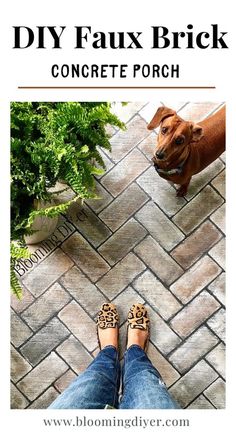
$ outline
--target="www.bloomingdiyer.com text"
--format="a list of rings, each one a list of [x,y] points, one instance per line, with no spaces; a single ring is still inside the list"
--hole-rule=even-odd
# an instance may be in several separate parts
[[[13,26],[14,34],[14,40],[13,49],[26,49],[30,47],[39,50],[51,49],[62,50],[65,44],[67,32],[73,32],[74,38],[74,43],[73,48],[76,50],[81,50],[80,57],[85,49],[102,50],[110,49],[120,50],[122,55],[125,50],[135,50],[139,51],[143,49],[164,50],[166,49],[189,50],[199,49],[204,50],[228,49],[228,32],[221,31],[218,24],[212,24],[206,29],[200,32],[196,31],[192,24],[187,24],[185,29],[176,31],[168,29],[166,26],[153,26],[147,31],[150,35],[150,44],[147,49],[146,36],[144,32],[133,31],[127,32],[121,31],[103,32],[88,26],[75,26],[72,30],[66,26],[37,26],[32,28],[27,26]],[[136,63],[131,65],[127,64],[82,64],[84,63],[58,64],[54,63],[50,68],[51,76],[55,78],[125,78],[129,77],[134,78],[180,78],[180,64],[144,64]]]

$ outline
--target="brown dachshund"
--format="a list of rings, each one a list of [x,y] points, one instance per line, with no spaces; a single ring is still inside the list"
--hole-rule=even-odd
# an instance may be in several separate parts
[[[185,196],[192,176],[200,172],[220,156],[225,151],[225,105],[215,113],[197,124],[190,121],[186,121],[177,115],[175,111],[166,107],[160,107],[147,127],[149,130],[153,130],[160,125],[160,129],[157,139],[157,145],[153,159],[155,169],[161,177],[181,186],[177,189],[177,196]]]

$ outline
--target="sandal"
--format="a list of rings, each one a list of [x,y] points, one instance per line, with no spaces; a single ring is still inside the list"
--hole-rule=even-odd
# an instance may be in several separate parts
[[[98,332],[99,328],[101,329],[114,328],[118,327],[119,316],[115,305],[111,303],[106,303],[102,304],[101,308],[98,314],[97,323],[97,336],[99,347],[101,350],[101,345],[99,336]]]
[[[148,312],[146,308],[143,304],[133,304],[129,311],[127,319],[128,319],[127,338],[127,343],[128,341],[128,330],[129,328],[134,329],[147,330],[148,334],[144,345],[144,349],[145,353],[147,350],[150,334],[150,321],[148,316]]]

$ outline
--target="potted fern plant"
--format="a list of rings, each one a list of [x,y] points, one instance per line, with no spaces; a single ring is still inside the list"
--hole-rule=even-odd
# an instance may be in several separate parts
[[[20,298],[21,294],[20,285],[14,272],[14,264],[17,259],[27,257],[28,252],[25,240],[26,236],[36,232],[34,223],[38,216],[53,218],[66,211],[70,204],[78,198],[83,199],[96,197],[94,190],[95,185],[94,176],[103,173],[105,166],[97,146],[111,150],[110,141],[106,129],[108,124],[124,129],[124,124],[112,113],[110,104],[101,102],[89,103],[67,102],[63,103],[13,102],[11,106],[11,241],[11,280],[13,292]],[[61,178],[75,192],[75,197],[63,204],[55,205],[53,201],[53,194],[50,190]],[[99,167],[94,166],[95,160]]]

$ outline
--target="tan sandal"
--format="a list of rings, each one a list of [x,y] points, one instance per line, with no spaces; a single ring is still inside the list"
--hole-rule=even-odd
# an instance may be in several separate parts
[[[99,327],[101,329],[114,328],[118,328],[119,316],[115,305],[111,303],[106,303],[102,304],[101,308],[98,314],[97,323],[97,336],[99,347],[101,350],[101,345],[99,336],[98,331]]]
[[[147,350],[150,334],[150,320],[148,316],[148,312],[146,308],[143,304],[133,304],[129,311],[127,319],[128,319],[127,340],[128,343],[128,330],[129,328],[134,329],[147,330],[148,334],[144,345],[144,351],[148,351]]]

